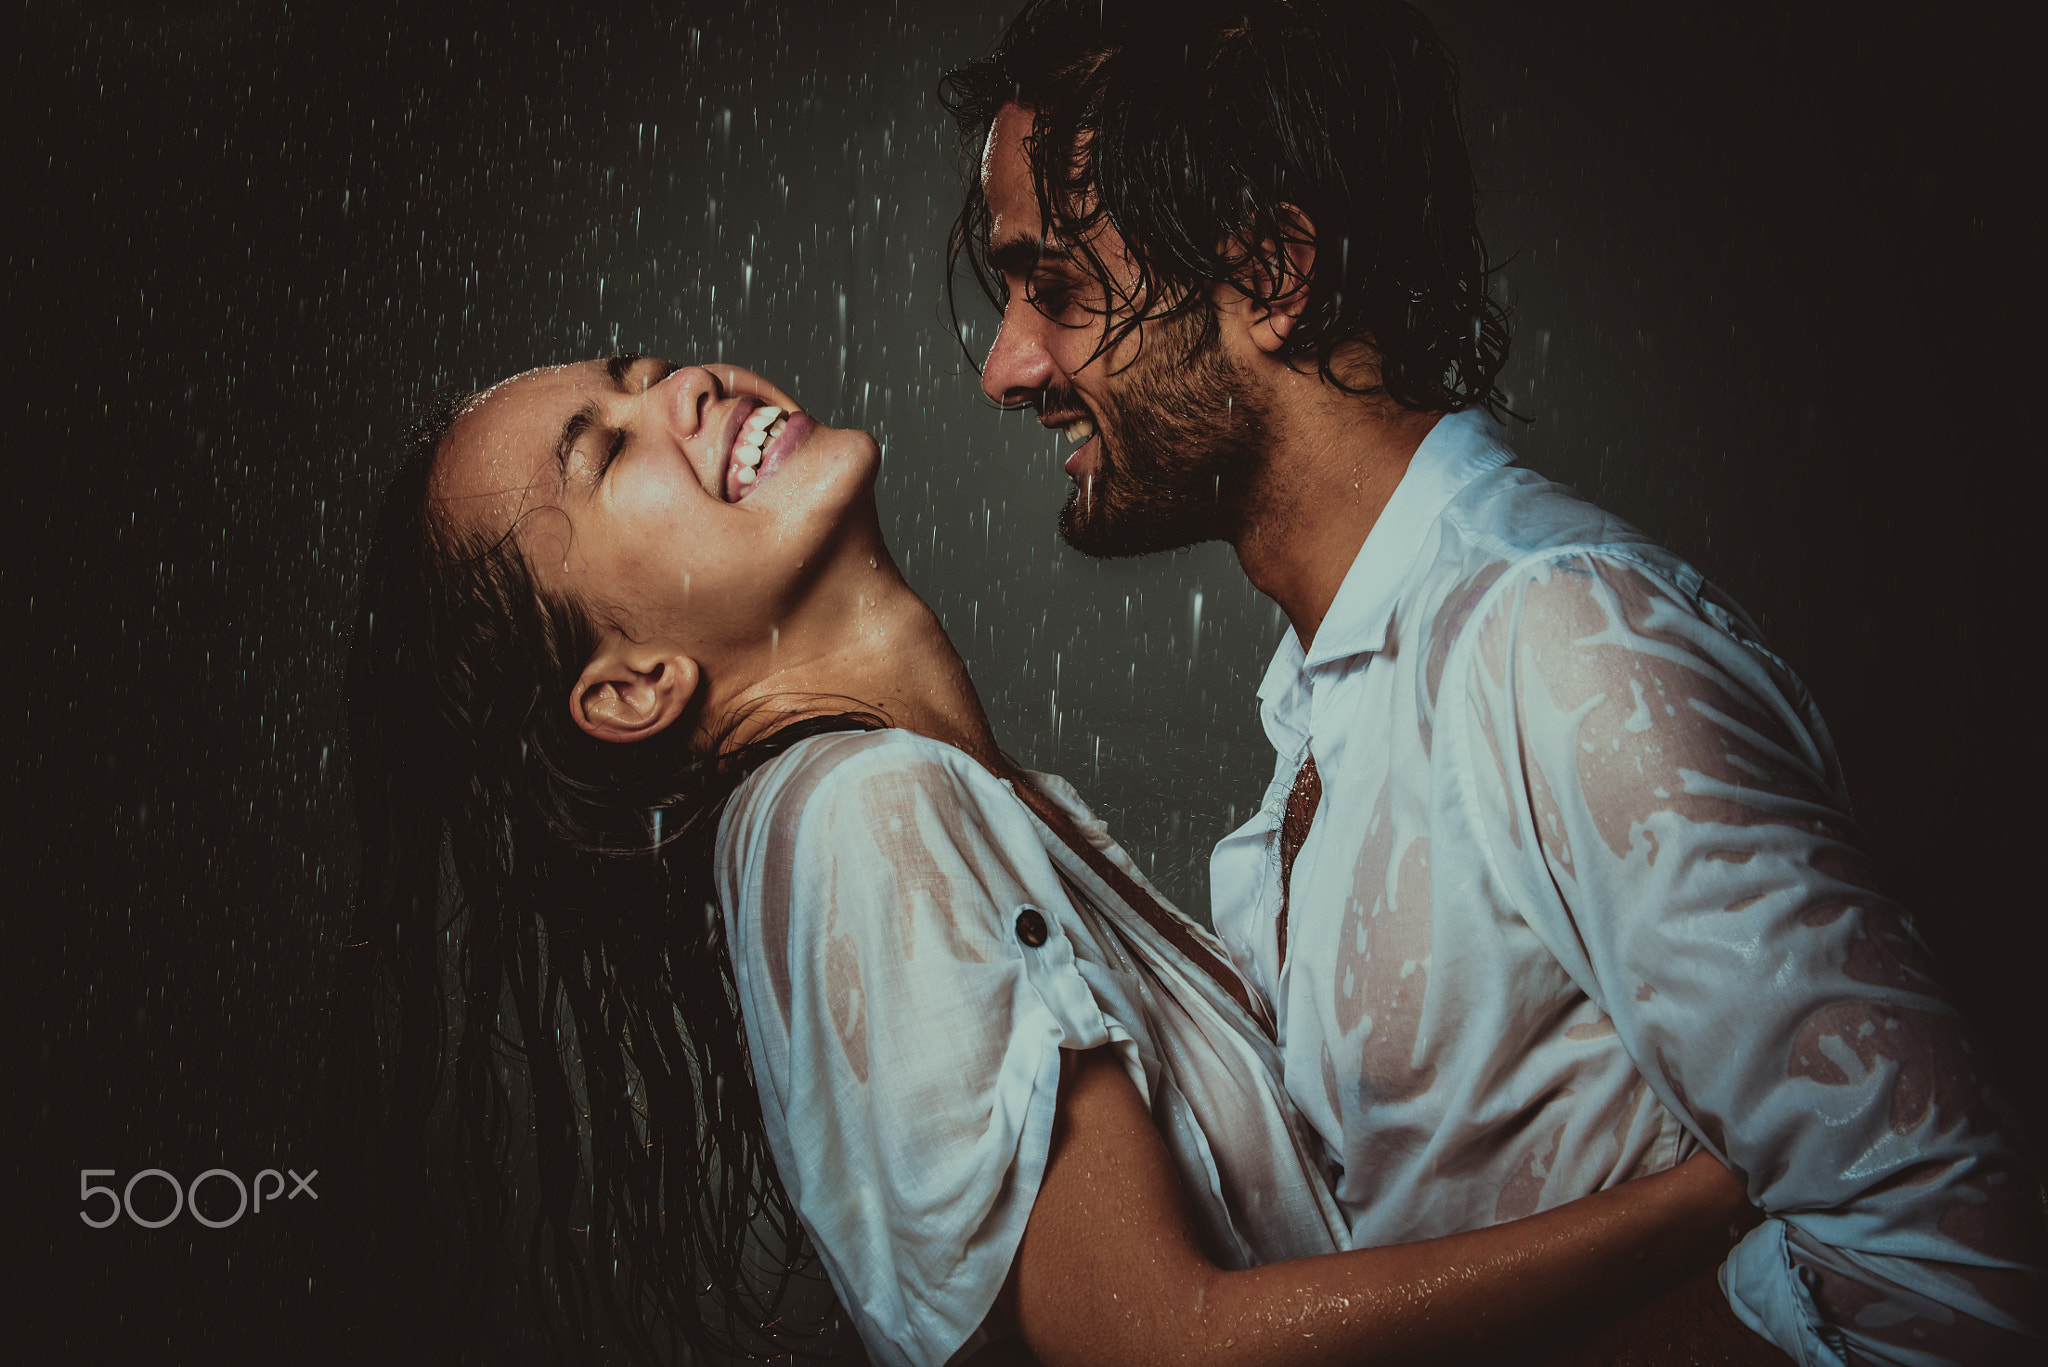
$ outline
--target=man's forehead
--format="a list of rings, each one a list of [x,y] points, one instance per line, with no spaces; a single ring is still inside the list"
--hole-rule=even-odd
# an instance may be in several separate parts
[[[1030,131],[1032,120],[1030,112],[1022,106],[1012,103],[1001,107],[990,124],[984,143],[980,168],[982,184],[987,187],[995,173],[999,149],[1015,148],[1021,157],[1023,141]]]
[[[990,236],[992,244],[1025,236],[1035,241],[1042,230],[1024,143],[1032,129],[1032,113],[1018,104],[1003,105],[992,122],[983,149],[981,176],[983,194],[991,213]]]
[[[1004,104],[991,124],[983,152],[981,191],[989,213],[987,249],[989,262],[1001,273],[1023,275],[1048,262],[1073,259],[1077,244],[1046,232],[1026,144],[1034,131],[1034,111],[1020,104]],[[1126,245],[1110,219],[1098,216],[1079,238],[1091,274],[1121,269],[1129,258]],[[1084,155],[1089,138],[1083,133],[1075,155]],[[1082,199],[1074,207],[1086,210],[1093,198]]]

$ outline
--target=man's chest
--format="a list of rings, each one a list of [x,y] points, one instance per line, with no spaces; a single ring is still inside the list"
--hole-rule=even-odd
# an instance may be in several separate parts
[[[1461,756],[1446,753],[1448,728],[1433,725],[1427,684],[1396,650],[1319,686],[1296,711],[1309,732],[1300,753],[1279,760],[1269,805],[1281,810],[1271,838],[1263,903],[1285,911],[1284,927],[1274,919],[1278,1001],[1291,1077],[1318,1076],[1320,1123],[1332,1124],[1388,1104],[1422,1102],[1445,1071],[1483,1067],[1481,1035],[1535,1029],[1534,1021],[1568,1010],[1583,996],[1502,890],[1469,801]],[[1300,781],[1312,761],[1314,785]],[[1301,810],[1312,791],[1313,811]]]
[[[1490,859],[1463,820],[1464,803],[1431,781],[1427,765],[1341,763],[1317,760],[1322,799],[1289,878],[1289,931],[1280,990],[1283,1071],[1290,1096],[1343,1172],[1336,1191],[1358,1238],[1371,1242],[1445,1232],[1521,1215],[1671,1161],[1678,1132],[1647,1088],[1604,1014],[1569,975],[1492,876]]]
[[[1475,1033],[1508,1030],[1566,1008],[1582,994],[1491,877],[1490,860],[1465,821],[1455,793],[1444,795],[1421,757],[1367,758],[1354,746],[1314,743],[1321,798],[1291,866],[1274,871],[1288,913],[1279,998],[1288,1053],[1329,1061],[1342,1081],[1332,1105],[1339,1114],[1416,1098],[1431,1087],[1440,1069],[1471,1049]]]

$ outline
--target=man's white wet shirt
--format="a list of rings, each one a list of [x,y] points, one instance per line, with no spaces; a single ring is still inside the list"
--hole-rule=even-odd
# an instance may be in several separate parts
[[[1838,1362],[1830,1340],[1878,1363],[1976,1361],[1989,1326],[2038,1329],[2040,1279],[2011,1262],[2004,1229],[2025,1184],[1959,1016],[1937,989],[1904,912],[1874,887],[1825,726],[1805,689],[1736,606],[1684,563],[1566,489],[1516,467],[1490,419],[1464,412],[1438,422],[1366,541],[1307,653],[1289,632],[1259,691],[1276,767],[1260,809],[1213,854],[1215,925],[1239,964],[1276,1002],[1289,1092],[1328,1146],[1353,1247],[1402,1242],[1512,1219],[1674,1164],[1704,1142],[1742,1174],[1770,1218],[1742,1242],[1721,1273],[1736,1314],[1802,1363]],[[1291,787],[1312,754],[1322,799],[1291,871],[1284,964],[1278,941],[1280,827]]]

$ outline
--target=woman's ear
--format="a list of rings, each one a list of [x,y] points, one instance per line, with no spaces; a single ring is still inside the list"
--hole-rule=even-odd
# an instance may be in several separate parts
[[[573,719],[582,730],[598,740],[623,743],[644,740],[661,733],[687,709],[701,680],[698,666],[689,657],[653,646],[640,646],[614,633],[597,649],[573,687],[569,705]]]

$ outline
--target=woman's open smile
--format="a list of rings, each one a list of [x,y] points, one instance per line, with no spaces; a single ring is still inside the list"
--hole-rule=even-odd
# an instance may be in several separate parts
[[[744,396],[736,402],[735,425],[724,471],[723,494],[725,501],[736,504],[755,492],[763,481],[780,469],[818,424],[806,414]]]

